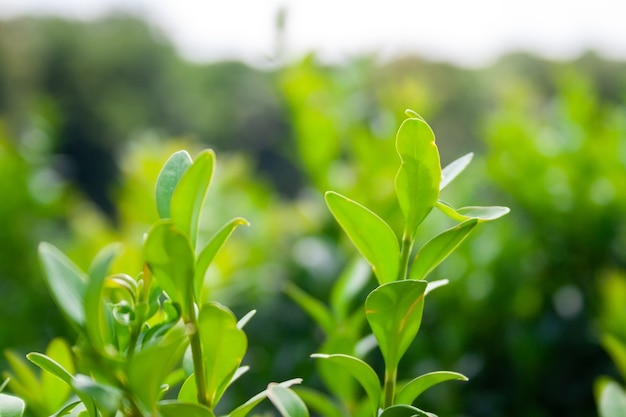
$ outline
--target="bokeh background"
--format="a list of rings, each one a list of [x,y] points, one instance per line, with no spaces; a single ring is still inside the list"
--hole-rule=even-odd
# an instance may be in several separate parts
[[[322,1],[314,7],[303,2],[223,2],[223,8],[192,2],[103,2],[3,1],[0,7],[0,350],[41,351],[53,336],[74,337],[48,296],[35,253],[39,241],[53,242],[85,269],[102,245],[121,240],[127,248],[116,267],[132,274],[141,268],[141,236],[157,217],[152,190],[160,167],[174,150],[216,148],[219,166],[202,227],[209,233],[235,214],[248,218],[253,227],[237,233],[220,254],[207,279],[210,297],[222,301],[240,316],[253,308],[259,311],[247,328],[251,346],[246,360],[253,368],[231,395],[233,403],[260,391],[268,382],[300,376],[313,386],[321,384],[309,356],[324,342],[322,333],[305,313],[284,294],[285,284],[293,283],[326,301],[333,284],[355,253],[324,207],[323,192],[332,188],[368,206],[395,225],[399,222],[392,181],[398,164],[393,141],[406,107],[417,111],[433,126],[444,164],[473,151],[474,162],[442,196],[455,205],[508,205],[512,211],[506,218],[485,225],[433,274],[452,283],[429,297],[420,334],[404,362],[403,376],[446,368],[467,374],[471,382],[438,386],[425,394],[423,407],[444,416],[596,416],[592,384],[599,375],[618,375],[599,341],[608,332],[626,341],[626,30],[619,18],[626,10],[619,2],[471,2],[442,2],[438,7],[391,0],[383,5]],[[433,214],[422,232],[424,240],[445,226],[444,220]]]

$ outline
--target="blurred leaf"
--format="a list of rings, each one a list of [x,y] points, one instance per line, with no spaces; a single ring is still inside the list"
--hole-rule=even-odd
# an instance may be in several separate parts
[[[269,385],[267,391],[267,395],[270,400],[283,417],[308,417],[309,413],[307,408],[303,401],[290,388],[286,388],[274,383]]]
[[[35,400],[42,397],[43,394],[38,380],[36,375],[20,355],[17,354],[12,351],[6,351],[5,356],[8,363],[11,368],[12,374],[7,373],[3,373],[4,376],[10,378],[8,385],[12,392],[26,399],[32,398]]]
[[[257,310],[251,310],[240,319],[238,320],[237,327],[238,329],[243,330],[243,329],[246,325],[253,317],[256,314]]]
[[[57,305],[72,323],[81,326],[85,323],[84,308],[84,299],[87,285],[85,281],[84,273],[68,258],[60,251],[52,245],[48,243],[42,242],[39,246],[39,255],[44,270],[44,274],[51,293]]]
[[[470,219],[458,225],[439,234],[424,244],[417,254],[409,272],[409,279],[418,280],[422,280],[436,267],[456,249],[460,244],[469,234],[478,223],[478,219]]]
[[[618,383],[609,379],[604,379],[601,383],[601,387],[596,390],[599,391],[597,400],[598,404],[599,417],[626,417],[626,393]]]
[[[298,304],[323,330],[327,335],[332,334],[337,325],[337,324],[328,308],[320,301],[305,292],[291,282],[287,282],[285,290],[286,294]]]
[[[356,381],[351,372],[341,367],[337,367],[332,361],[317,361],[317,371],[326,388],[338,399],[345,403],[350,403],[354,402],[358,386]],[[331,333],[327,334],[324,342],[320,347],[318,352],[328,354],[339,354],[354,355],[360,333],[359,328],[355,329],[350,328],[346,329],[336,328]]]
[[[412,404],[418,396],[431,387],[439,383],[451,380],[458,380],[467,381],[467,377],[459,373],[444,371],[438,371],[425,374],[410,381],[403,386],[397,393],[395,402],[401,404]]]
[[[79,374],[74,377],[73,382],[74,390],[92,398],[103,409],[107,411],[109,415],[114,415],[119,407],[123,397],[123,393],[118,388],[111,386],[102,384],[95,381],[88,376]]]
[[[464,170],[468,166],[471,161],[473,157],[473,153],[469,153],[448,164],[442,171],[442,179],[439,187],[440,191],[442,190]]]
[[[442,279],[440,280],[432,281],[428,282],[427,289],[426,287],[425,295],[429,294],[431,292],[436,289],[444,286],[450,283],[448,279]]]
[[[252,397],[247,401],[243,404],[239,406],[227,415],[230,417],[244,417],[248,415],[255,407],[267,397],[267,390],[265,390]],[[278,385],[287,388],[295,384],[300,384],[302,381],[301,377],[278,383]]]
[[[158,213],[160,218],[170,218],[170,202],[174,191],[180,179],[184,173],[192,163],[190,155],[185,151],[181,150],[171,155],[161,170],[157,179],[156,188],[156,202]]]
[[[171,220],[161,220],[153,225],[144,243],[144,254],[146,262],[159,284],[172,300],[180,306],[183,317],[187,318],[189,314],[189,303],[193,296],[194,265],[195,261],[192,248],[186,236],[172,224]]]
[[[71,387],[55,376],[48,372],[42,372],[41,377],[41,381],[42,399],[48,406],[50,410],[49,414],[58,409],[68,398],[71,392]],[[60,338],[55,338],[49,344],[46,351],[46,355],[54,360],[71,374],[74,374],[74,361],[73,363],[71,348],[65,340]]]
[[[387,369],[396,369],[400,359],[418,332],[421,322],[424,303],[424,295],[427,285],[426,281],[403,280],[386,284],[379,287],[370,293],[365,302],[366,317],[379,344]]]
[[[22,417],[25,410],[25,404],[23,400],[17,397],[10,395],[0,393],[0,417]]]
[[[201,152],[197,157],[191,166],[189,166],[180,179],[175,189],[171,198],[170,209],[170,216],[175,226],[189,237],[192,248],[196,248],[198,229],[198,223],[204,202],[213,174],[215,159],[215,155],[212,150],[208,149]]]
[[[399,203],[405,218],[405,233],[412,239],[416,232],[418,226],[430,212],[437,201],[439,193],[439,188],[442,177],[438,150],[435,144],[435,137],[429,125],[422,118],[409,118],[404,121],[397,132],[396,141],[396,148],[402,162],[397,174],[395,184]]]
[[[208,408],[199,404],[189,403],[183,403],[170,400],[159,402],[159,412],[162,417],[215,417],[215,414]]]
[[[408,405],[402,404],[394,405],[383,410],[379,417],[432,417],[432,414],[423,411],[415,407]]]
[[[237,327],[237,321],[232,312],[225,307],[217,303],[209,303],[202,306],[198,319],[198,329],[202,346],[203,359],[207,373],[206,377],[207,383],[207,395],[211,409],[215,406],[228,386],[238,369],[247,349],[247,338],[244,332]]]
[[[360,258],[354,258],[352,262],[346,267],[332,289],[330,297],[330,303],[339,321],[347,318],[351,304],[354,300],[355,296],[359,294],[367,284],[370,278],[371,271],[366,262]]]
[[[326,417],[347,417],[341,410],[339,406],[332,401],[329,397],[322,393],[307,387],[296,387],[294,390],[302,400],[306,403],[308,407],[319,415]]]
[[[356,380],[361,384],[368,396],[371,406],[372,416],[376,416],[380,400],[381,390],[380,382],[374,370],[365,362],[355,357],[342,354],[334,354],[330,355],[317,353],[310,357],[323,359],[339,366],[349,371]]]
[[[622,377],[626,380],[626,346],[619,340],[615,337],[609,334],[607,334],[602,337],[602,344],[609,354],[613,362],[619,371]]]
[[[377,277],[380,284],[382,284],[396,280],[398,276],[400,252],[397,239],[393,231],[387,223],[374,213],[365,207],[335,192],[327,192],[325,195],[327,204],[332,214],[359,251],[371,265]]]
[[[215,234],[210,240],[208,244],[204,247],[198,256],[195,273],[194,282],[194,288],[196,299],[197,301],[199,299],[205,276],[207,270],[216,255],[229,237],[238,226],[243,225],[249,226],[249,222],[242,218],[238,217],[231,220],[219,230]]]
[[[489,221],[497,219],[509,213],[510,211],[509,207],[495,206],[489,206],[485,207],[475,206],[470,206],[457,209],[442,201],[438,201],[436,207],[443,213],[454,220],[462,222],[472,219],[478,219],[479,222]]]

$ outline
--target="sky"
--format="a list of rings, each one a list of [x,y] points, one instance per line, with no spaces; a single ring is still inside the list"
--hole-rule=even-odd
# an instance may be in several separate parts
[[[433,1],[411,0],[229,0],[225,1],[189,0],[0,0],[0,19],[30,14],[58,15],[81,19],[94,19],[116,9],[128,10],[143,17],[164,32],[187,58],[198,61],[210,61],[234,58],[260,64],[269,60],[276,50],[276,17],[280,9],[286,11],[285,40],[286,57],[297,57],[314,50],[323,59],[334,61],[374,52],[384,58],[414,52],[430,59],[448,61],[467,66],[487,65],[509,50],[522,50],[557,59],[568,59],[592,49],[608,58],[626,60],[626,0],[524,0],[441,0]]]

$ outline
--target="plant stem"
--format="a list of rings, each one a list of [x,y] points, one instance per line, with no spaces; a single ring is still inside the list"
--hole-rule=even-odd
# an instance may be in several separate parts
[[[411,253],[413,242],[409,234],[405,231],[402,237],[400,257],[400,268],[398,278],[400,280],[408,279],[407,278],[409,262],[409,258]]]
[[[397,366],[392,369],[385,369],[384,395],[384,399],[383,408],[386,408],[394,405],[395,390],[396,386],[397,370]]]
[[[208,396],[207,398],[206,377],[206,371],[204,365],[200,336],[199,332],[196,312],[194,302],[190,301],[191,306],[188,320],[185,323],[190,341],[194,370],[194,376],[196,384],[197,398],[199,403],[203,405],[210,406]]]

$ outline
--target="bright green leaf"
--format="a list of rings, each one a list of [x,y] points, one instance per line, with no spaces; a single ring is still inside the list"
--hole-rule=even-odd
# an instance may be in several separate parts
[[[179,304],[183,317],[188,317],[190,302],[193,298],[193,284],[195,260],[193,250],[186,236],[168,220],[162,220],[153,225],[144,243],[144,256],[149,268],[163,290],[168,294],[172,301]]]
[[[598,404],[599,417],[626,417],[626,393],[620,385],[614,381],[606,379],[603,383],[597,400]]]
[[[396,176],[395,184],[398,200],[405,219],[405,232],[412,240],[419,225],[432,209],[436,202],[439,194],[439,188],[442,177],[438,150],[435,144],[435,136],[429,125],[422,118],[409,118],[404,121],[400,127],[396,137],[396,148],[401,160],[401,165]]]
[[[42,394],[41,388],[37,376],[24,360],[22,356],[15,353],[9,350],[5,352],[5,357],[12,371],[12,375],[8,373],[3,374],[10,378],[8,385],[12,392],[28,400],[31,398],[36,399],[41,398]]]
[[[294,284],[290,282],[288,282],[285,289],[286,294],[293,300],[323,329],[326,334],[331,334],[337,326],[337,324],[328,308],[322,302],[303,291]]]
[[[245,417],[260,403],[267,397],[267,390],[265,390],[252,397],[247,401],[243,404],[239,406],[227,415],[230,417]],[[278,385],[287,388],[295,384],[300,384],[302,381],[301,377],[279,383]]]
[[[323,359],[343,368],[350,372],[355,379],[361,384],[368,396],[371,406],[372,416],[376,416],[380,400],[381,390],[380,382],[374,370],[366,363],[360,359],[352,356],[340,354],[326,355],[328,354],[312,354],[311,357]]]
[[[17,397],[10,395],[0,393],[0,417],[22,417],[25,410],[25,402],[21,399]]]
[[[366,317],[377,340],[385,361],[386,369],[396,369],[401,358],[418,332],[421,322],[424,303],[424,295],[428,283],[424,281],[404,280],[386,284],[379,287],[370,293],[365,302]]]
[[[468,166],[471,161],[473,157],[473,153],[469,153],[454,161],[445,167],[442,171],[442,179],[440,185],[440,190],[444,189],[449,183],[453,180]]]
[[[161,417],[215,417],[215,414],[208,408],[199,404],[191,403],[184,403],[168,400],[159,402],[159,410]]]
[[[175,226],[189,237],[192,247],[195,248],[197,239],[199,219],[207,192],[211,182],[213,174],[215,159],[215,155],[212,150],[208,149],[201,152],[197,157],[191,166],[189,166],[180,179],[172,195],[170,205],[170,216]]]
[[[86,288],[85,275],[75,264],[53,245],[43,242],[39,246],[39,255],[43,268],[45,277],[51,293],[57,305],[60,309],[70,320],[74,324],[81,326],[85,323],[84,309],[83,307]]]
[[[157,179],[156,188],[156,202],[159,218],[170,218],[170,202],[174,191],[180,179],[184,173],[192,163],[190,155],[185,151],[178,151],[169,158],[161,170]]]
[[[430,417],[430,414],[423,411],[415,407],[409,405],[403,404],[397,404],[389,407],[382,411],[379,417]]]
[[[413,263],[409,274],[409,278],[415,280],[422,280],[437,266],[454,251],[469,234],[478,223],[478,219],[471,219],[441,233],[430,240],[419,250]]]
[[[377,215],[365,207],[335,192],[327,192],[325,196],[328,207],[337,221],[360,252],[371,265],[380,284],[396,280],[398,276],[400,251],[397,239],[391,227]]]
[[[198,319],[198,329],[201,341],[203,358],[207,373],[206,377],[207,383],[207,396],[211,407],[215,406],[233,378],[245,354],[247,347],[247,338],[244,332],[237,327],[237,320],[231,311],[217,303],[212,302],[202,306]]]
[[[249,222],[242,218],[239,217],[232,219],[215,233],[208,243],[202,250],[198,256],[195,273],[194,284],[194,288],[196,299],[199,299],[201,289],[204,282],[204,278],[207,270],[216,255],[229,237],[237,227],[242,225],[249,226]]]
[[[58,409],[68,398],[71,392],[71,387],[53,375],[48,372],[43,372],[41,376],[41,382],[42,398],[49,407],[49,414]],[[74,366],[71,349],[67,342],[60,338],[55,338],[49,344],[46,350],[46,355],[54,360],[71,374],[74,374]]]
[[[449,217],[457,221],[463,222],[470,219],[476,219],[480,222],[495,220],[509,213],[510,211],[509,207],[495,206],[488,206],[484,207],[480,206],[470,206],[457,209],[442,201],[438,201],[435,206],[443,213]]]
[[[395,402],[401,404],[412,404],[418,396],[431,387],[442,382],[453,380],[467,381],[466,377],[460,373],[444,371],[438,371],[425,374],[410,381],[401,388],[397,393]]]
[[[268,385],[267,394],[268,397],[275,407],[280,413],[282,417],[308,417],[309,413],[307,408],[303,401],[291,389],[283,387],[275,383]]]

